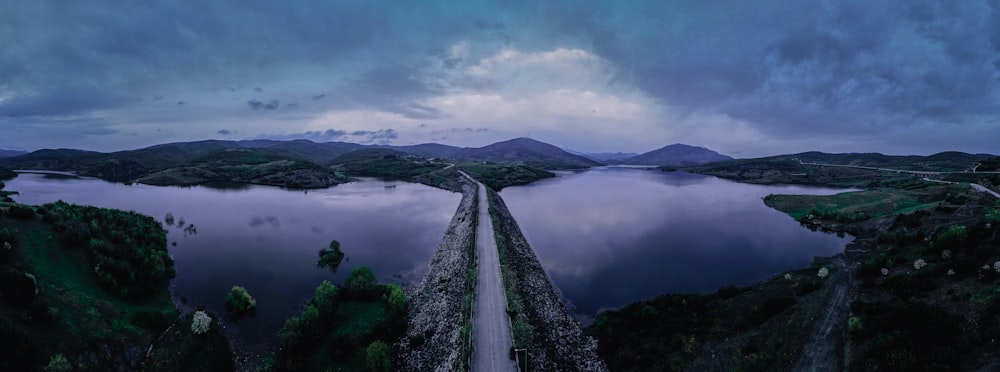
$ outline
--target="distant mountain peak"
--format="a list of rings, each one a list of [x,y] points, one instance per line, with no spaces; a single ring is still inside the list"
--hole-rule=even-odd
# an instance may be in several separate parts
[[[719,161],[732,160],[733,158],[719,153],[702,146],[696,146],[678,143],[674,143],[652,151],[628,158],[617,160],[616,163],[624,164],[665,166],[688,166],[697,165]]]

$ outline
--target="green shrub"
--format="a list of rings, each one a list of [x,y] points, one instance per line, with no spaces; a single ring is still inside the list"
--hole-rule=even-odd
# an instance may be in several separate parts
[[[405,311],[406,307],[406,301],[405,296],[403,290],[401,286],[397,284],[387,284],[388,290],[387,303],[389,307],[392,311],[400,312]]]
[[[938,235],[935,243],[937,247],[944,249],[951,249],[956,250],[962,248],[968,238],[968,230],[965,226],[959,225],[953,225]]]
[[[319,313],[324,316],[331,316],[335,314],[339,289],[329,281],[324,280],[317,288],[312,301],[315,305]]]
[[[363,299],[372,299],[377,298],[376,294],[377,284],[375,276],[369,267],[365,266],[360,266],[353,271],[345,281],[345,289],[346,293],[349,297]]]
[[[370,371],[377,372],[382,372],[391,371],[393,367],[391,352],[388,345],[381,341],[374,341],[366,348],[366,356],[367,366]]]
[[[256,302],[248,292],[246,289],[240,286],[233,286],[226,298],[226,307],[230,316],[234,318],[240,318],[246,315],[254,315],[256,310]]]
[[[860,319],[856,316],[851,316],[848,320],[848,328],[849,332],[853,333],[857,333],[861,331],[862,329],[862,324]]]
[[[68,372],[73,370],[72,366],[70,362],[61,354],[57,354],[51,358],[49,362],[44,369],[45,372]]]
[[[331,271],[336,272],[345,255],[340,248],[340,243],[336,240],[332,240],[329,246],[329,249],[324,249],[319,251],[319,259],[316,266],[323,267],[328,267]]]

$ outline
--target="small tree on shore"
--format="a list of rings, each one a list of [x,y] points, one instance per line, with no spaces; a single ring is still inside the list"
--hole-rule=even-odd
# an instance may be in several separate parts
[[[384,341],[374,341],[366,348],[366,356],[367,366],[370,371],[377,372],[386,372],[392,370],[392,359],[389,347]]]

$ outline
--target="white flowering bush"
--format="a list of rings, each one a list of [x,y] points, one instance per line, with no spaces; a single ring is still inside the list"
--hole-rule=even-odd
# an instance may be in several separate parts
[[[790,273],[786,273],[785,275],[784,273],[784,279],[787,280],[792,280],[792,275]]]
[[[946,260],[949,259],[950,259],[952,252],[951,250],[946,249],[944,250],[943,250],[941,254],[941,258]]]
[[[923,259],[919,259],[915,261],[913,265],[916,270],[919,270],[928,265],[927,264]]]
[[[955,269],[949,269],[947,273],[948,276],[953,276],[957,273],[953,270]]]
[[[889,273],[889,269],[884,267],[882,268],[881,269],[881,273],[883,276],[887,276]]]
[[[1000,261],[996,261],[993,265],[993,269],[999,273],[1000,273]]]
[[[206,333],[210,329],[212,318],[207,314],[203,311],[196,311],[193,316],[191,328],[192,333],[199,335]]]
[[[826,278],[829,274],[829,270],[826,267],[820,268],[816,275],[820,278]]]

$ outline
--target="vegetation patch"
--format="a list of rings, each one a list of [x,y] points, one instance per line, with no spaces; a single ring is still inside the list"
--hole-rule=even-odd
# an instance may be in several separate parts
[[[165,254],[165,233],[152,218],[129,212],[71,205],[59,202],[41,207],[19,206],[26,210],[39,211],[26,219],[6,218],[0,211],[0,245],[7,247],[0,269],[8,278],[0,282],[4,295],[0,305],[0,339],[5,340],[4,355],[0,355],[0,370],[37,370],[48,365],[64,365],[63,360],[77,368],[107,370],[120,368],[137,369],[153,335],[168,327],[177,314],[167,290],[167,281],[172,275],[171,261]],[[96,240],[105,242],[103,248],[90,242]]]
[[[464,163],[457,166],[460,169],[472,177],[495,191],[499,191],[505,187],[527,184],[539,180],[547,178],[555,177],[554,173],[540,169],[531,167],[524,165],[510,165],[487,163]]]
[[[287,320],[279,333],[281,348],[272,367],[281,370],[364,370],[372,366],[376,370],[391,370],[396,364],[391,354],[386,355],[378,344],[388,345],[406,333],[406,303],[400,286],[378,284],[369,268],[363,266],[354,270],[345,282],[343,290],[327,281],[321,283],[312,299],[300,315]]]
[[[786,213],[798,221],[824,220],[845,223],[862,221],[878,217],[886,217],[933,208],[948,200],[949,194],[958,195],[967,191],[969,187],[960,185],[925,185],[918,189],[883,188],[827,195],[769,195],[764,198],[764,203],[770,207]]]
[[[225,304],[229,316],[234,319],[238,319],[248,315],[254,316],[256,312],[256,301],[248,292],[244,287],[238,286],[233,286],[226,297]]]
[[[319,250],[319,259],[316,266],[329,268],[332,272],[336,272],[340,264],[345,257],[345,253],[341,250],[339,241],[335,240],[332,240],[328,249]]]

